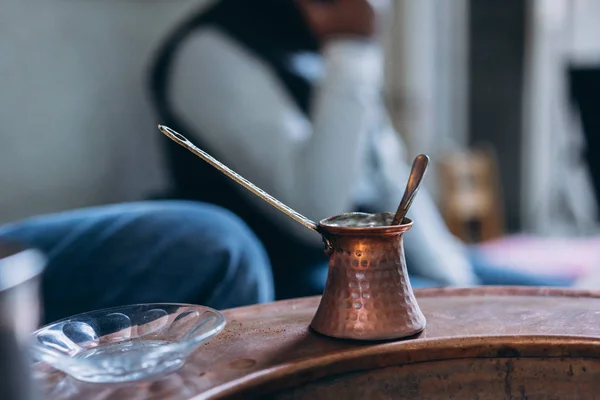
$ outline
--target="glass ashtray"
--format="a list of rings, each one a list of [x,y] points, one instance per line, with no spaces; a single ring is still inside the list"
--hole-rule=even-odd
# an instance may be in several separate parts
[[[207,307],[183,304],[139,304],[95,311],[70,317],[45,326],[33,333],[31,348],[34,360],[44,362],[66,373],[79,380],[89,382],[121,382],[144,379],[158,375],[172,372],[183,366],[187,357],[205,341],[221,332],[225,325],[225,318],[220,312]]]

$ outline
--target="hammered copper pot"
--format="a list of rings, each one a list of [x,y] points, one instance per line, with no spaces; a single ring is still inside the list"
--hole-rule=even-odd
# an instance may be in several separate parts
[[[350,213],[325,219],[319,223],[319,228],[325,240],[329,257],[329,269],[325,290],[311,326],[315,331],[328,336],[339,338],[367,340],[395,339],[414,335],[424,329],[426,321],[416,301],[407,273],[403,244],[403,235],[412,225],[412,221],[405,218],[402,225],[386,226],[385,221],[391,221],[393,214],[387,213],[374,215],[358,213]],[[372,218],[377,215],[384,223],[374,223],[370,226],[359,223],[347,224],[350,219]]]
[[[196,155],[254,194],[307,228],[322,235],[329,258],[329,271],[325,289],[320,305],[310,326],[321,334],[337,338],[368,340],[396,339],[413,335],[424,329],[425,319],[415,299],[407,274],[403,248],[402,235],[412,226],[412,222],[404,216],[416,194],[429,160],[427,156],[418,156],[413,165],[406,191],[398,210],[400,214],[384,213],[373,214],[359,213],[345,213],[325,219],[317,224],[281,202],[199,148],[179,133],[161,124],[158,129],[171,139]],[[404,223],[400,224],[395,223],[396,218]]]

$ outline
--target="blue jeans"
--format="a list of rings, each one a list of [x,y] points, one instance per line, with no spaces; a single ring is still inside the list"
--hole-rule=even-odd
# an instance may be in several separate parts
[[[113,205],[79,210],[38,217],[0,227],[0,240],[16,241],[43,250],[49,259],[42,281],[45,322],[90,310],[128,304],[155,302],[177,302],[199,304],[221,309],[271,301],[275,298],[270,263],[261,243],[241,220],[227,211],[209,204],[177,201],[155,201]]]

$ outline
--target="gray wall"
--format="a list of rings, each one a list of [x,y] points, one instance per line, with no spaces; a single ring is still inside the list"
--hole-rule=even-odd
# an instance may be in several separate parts
[[[156,144],[158,136],[150,109],[145,97],[142,74],[148,57],[157,40],[174,21],[202,1],[178,0],[161,1],[157,0],[2,0],[0,10],[0,223],[36,214],[104,203],[137,199],[163,184]]]

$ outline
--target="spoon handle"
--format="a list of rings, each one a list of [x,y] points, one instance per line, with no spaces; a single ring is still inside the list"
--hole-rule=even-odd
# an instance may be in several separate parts
[[[317,224],[281,202],[252,183],[213,157],[196,146],[181,134],[166,126],[162,125],[158,125],[158,129],[169,138],[190,151],[245,188],[268,203],[307,228],[319,233]]]
[[[421,154],[415,158],[411,170],[406,188],[403,197],[392,222],[392,225],[397,225],[401,223],[406,215],[418,191],[421,182],[425,174],[430,160],[428,156]]]

